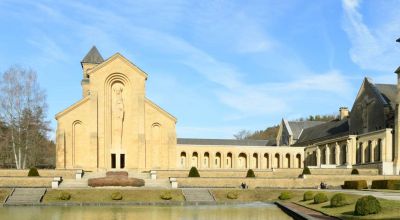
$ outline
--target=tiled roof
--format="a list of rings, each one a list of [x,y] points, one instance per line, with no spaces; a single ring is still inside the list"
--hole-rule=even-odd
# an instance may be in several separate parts
[[[292,132],[293,138],[297,140],[304,129],[318,125],[325,123],[321,121],[289,121],[288,123]]]
[[[81,62],[82,63],[86,63],[99,64],[103,62],[104,60],[95,46],[94,45],[83,59]]]
[[[214,145],[235,146],[270,146],[275,143],[272,142],[274,141],[268,140],[246,140],[226,139],[204,139],[184,138],[178,138],[177,141],[178,144],[197,145]]]

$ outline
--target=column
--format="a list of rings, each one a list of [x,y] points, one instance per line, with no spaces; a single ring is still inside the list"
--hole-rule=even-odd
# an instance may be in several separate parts
[[[371,163],[375,162],[374,158],[376,149],[377,147],[377,140],[373,140],[371,143],[370,156],[370,161]]]
[[[340,151],[340,147],[338,143],[339,142],[336,142],[335,147],[335,163],[336,165],[340,165],[340,156],[341,152]]]
[[[347,140],[346,143],[345,151],[346,150],[345,154],[346,156],[345,161],[345,165],[351,165],[352,163],[350,156],[350,140]]]
[[[330,149],[328,144],[326,144],[325,149],[325,161],[328,166],[330,163]]]
[[[317,167],[320,167],[321,165],[321,154],[320,149],[317,145],[316,152],[316,157]]]
[[[365,149],[365,145],[364,147],[365,143],[363,141],[362,144],[360,146],[360,152],[358,152],[360,155],[359,154],[361,161],[360,163],[363,164],[365,163],[365,153],[364,155]]]

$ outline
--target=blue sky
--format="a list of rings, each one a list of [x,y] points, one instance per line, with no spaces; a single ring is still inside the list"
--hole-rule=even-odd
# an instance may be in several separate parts
[[[339,1],[335,0],[317,1],[274,0],[248,1],[171,1],[17,1],[0,0],[0,72],[4,71],[12,65],[17,64],[35,69],[38,73],[41,86],[47,91],[49,108],[48,112],[52,127],[57,127],[53,115],[81,99],[80,81],[82,76],[80,62],[93,44],[106,59],[118,51],[149,74],[146,96],[178,118],[177,133],[179,137],[216,138],[230,138],[241,129],[259,130],[278,123],[282,117],[293,119],[314,114],[335,114],[340,106],[351,106],[363,78],[367,76],[380,83],[396,83],[396,77],[393,72],[400,64],[400,46],[394,42],[400,35],[399,1],[359,1],[353,0]]]

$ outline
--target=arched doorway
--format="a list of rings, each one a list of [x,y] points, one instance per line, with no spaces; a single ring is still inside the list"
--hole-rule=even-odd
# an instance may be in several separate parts
[[[302,164],[301,158],[301,154],[297,154],[296,157],[295,165],[296,167],[294,168],[302,168],[301,162]]]
[[[203,166],[205,168],[210,168],[210,156],[208,152],[206,152],[204,153]]]
[[[215,167],[217,168],[221,168],[221,153],[217,152],[215,156]]]
[[[276,153],[274,157],[273,164],[273,168],[280,168],[280,157],[279,153]]]
[[[228,168],[232,168],[233,167],[232,162],[232,153],[229,152],[227,155],[226,162],[226,167]]]
[[[291,168],[291,163],[290,165],[291,157],[289,153],[288,152],[285,156],[284,167],[282,168]]]
[[[255,153],[252,155],[251,168],[259,169],[258,168],[258,155],[259,154]]]
[[[180,162],[181,168],[186,168],[186,152],[181,152],[180,158]]]
[[[247,167],[247,155],[244,153],[240,153],[238,159],[238,168],[246,169]]]
[[[191,160],[191,166],[194,167],[198,168],[198,154],[197,152],[193,152]]]
[[[269,166],[269,154],[267,153],[264,154],[262,165],[263,163],[263,168],[267,169],[271,168]]]

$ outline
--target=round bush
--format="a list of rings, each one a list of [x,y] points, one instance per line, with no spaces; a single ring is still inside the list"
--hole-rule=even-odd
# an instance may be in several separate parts
[[[333,196],[330,201],[331,208],[332,207],[339,207],[344,206],[349,204],[349,203],[345,195],[346,194],[340,193],[334,195]]]
[[[61,200],[70,200],[71,196],[71,194],[67,192],[63,191],[62,190],[59,194],[58,198]]]
[[[200,177],[200,175],[196,167],[192,167],[189,172],[188,178],[189,177]]]
[[[33,167],[31,168],[30,169],[28,173],[28,176],[31,177],[35,177],[40,176],[38,171],[37,168]]]
[[[121,192],[113,192],[111,195],[111,199],[114,200],[122,200],[123,197]]]
[[[286,192],[282,192],[278,198],[281,200],[288,200],[292,198],[292,196],[290,192],[284,191]]]
[[[317,193],[314,197],[314,204],[318,204],[323,203],[328,201],[328,198],[326,194],[324,193]]]
[[[359,173],[358,169],[352,169],[351,174],[352,175],[359,175]]]
[[[304,193],[303,196],[303,201],[306,201],[313,200],[314,196],[314,193],[312,191],[308,191]]]
[[[311,173],[310,169],[306,166],[306,167],[303,168],[302,176],[303,175],[310,175]]]
[[[364,216],[366,215],[379,213],[381,211],[381,207],[379,201],[373,196],[366,196],[359,198],[356,203],[354,214],[360,216]]]
[[[247,171],[246,178],[255,178],[255,174],[253,170],[251,169],[250,169]]]
[[[230,199],[237,199],[238,197],[238,193],[236,192],[230,191],[232,192],[228,192],[227,194],[227,198]]]
[[[172,196],[170,192],[163,192],[160,196],[161,199],[164,200],[171,200],[172,198]]]

